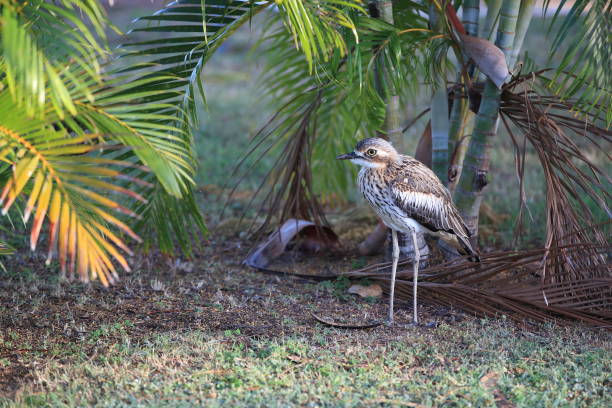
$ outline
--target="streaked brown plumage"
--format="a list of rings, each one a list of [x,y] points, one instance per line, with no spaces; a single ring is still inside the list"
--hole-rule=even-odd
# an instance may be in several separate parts
[[[412,235],[416,241],[416,232],[428,233],[437,236],[453,245],[463,254],[470,255],[472,260],[478,261],[478,255],[473,249],[469,239],[470,233],[452,201],[450,194],[431,169],[410,156],[399,154],[388,141],[378,138],[368,138],[359,142],[353,152],[338,156],[338,159],[348,159],[362,167],[358,176],[359,187],[365,198],[387,226],[393,230]],[[415,268],[415,303],[416,301],[416,277],[418,270],[418,264]],[[391,300],[390,320],[392,320],[392,302]],[[416,321],[416,302],[415,304],[415,323]]]

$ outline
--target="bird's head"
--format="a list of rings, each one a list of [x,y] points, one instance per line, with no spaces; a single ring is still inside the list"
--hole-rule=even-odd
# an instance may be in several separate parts
[[[352,162],[361,166],[373,168],[384,168],[389,164],[397,162],[400,157],[394,147],[386,140],[379,138],[367,138],[358,142],[353,152],[348,153],[337,156],[337,160],[349,160]]]

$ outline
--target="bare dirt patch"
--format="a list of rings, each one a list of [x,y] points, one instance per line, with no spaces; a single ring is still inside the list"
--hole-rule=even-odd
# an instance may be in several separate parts
[[[5,366],[0,372],[0,394],[10,395],[34,378],[30,375],[32,367],[57,359],[71,359],[76,349],[90,358],[105,351],[115,340],[128,335],[135,343],[156,333],[198,330],[209,332],[235,331],[239,342],[252,338],[270,338],[292,336],[312,336],[319,324],[311,317],[310,312],[339,321],[361,323],[384,318],[387,306],[387,298],[362,298],[347,293],[348,281],[311,282],[304,279],[274,276],[257,272],[241,264],[246,254],[245,242],[235,241],[211,242],[190,260],[171,260],[152,253],[135,260],[135,272],[123,275],[118,285],[107,289],[96,283],[88,285],[59,281],[56,274],[50,271],[24,278],[17,272],[29,264],[33,269],[38,261],[23,256],[24,262],[7,265],[8,270],[16,271],[0,283],[1,326],[0,361]],[[348,257],[340,258],[336,255],[306,256],[291,253],[283,257],[276,266],[301,273],[324,274],[330,268],[351,268],[355,262],[375,262],[378,257],[356,259]],[[456,325],[466,317],[460,311],[424,304],[419,312],[424,322],[444,321]],[[381,344],[407,335],[414,330],[423,331],[432,330],[427,328],[408,329],[399,327],[378,327],[363,334],[369,341]],[[412,306],[399,302],[396,315],[398,324],[410,323]],[[359,334],[352,334],[346,340],[350,342],[363,342]]]

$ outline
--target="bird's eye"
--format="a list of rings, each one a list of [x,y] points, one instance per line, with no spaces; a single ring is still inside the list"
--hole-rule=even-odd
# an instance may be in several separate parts
[[[372,157],[376,155],[377,151],[374,149],[369,149],[366,151],[366,155],[370,157]]]

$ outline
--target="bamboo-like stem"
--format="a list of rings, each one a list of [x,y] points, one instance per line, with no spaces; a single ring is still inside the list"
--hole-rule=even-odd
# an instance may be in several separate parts
[[[449,127],[448,148],[449,152],[454,152],[453,156],[449,158],[449,162],[445,179],[448,181],[447,186],[453,192],[462,170],[462,165],[469,139],[469,132],[465,131],[473,125],[471,112],[468,108],[468,101],[464,98],[454,98],[449,121]],[[462,22],[467,33],[472,36],[478,36],[480,8],[480,4],[478,0],[468,0],[463,3]],[[444,241],[440,240],[437,245],[446,259],[451,259],[459,256],[456,250]],[[473,78],[475,68],[473,64],[468,69],[469,78]],[[462,77],[460,71],[457,75],[457,83],[461,83]],[[456,89],[455,96],[461,93],[461,89]],[[463,88],[467,94],[467,90],[464,85]],[[461,70],[465,67],[457,67]]]
[[[473,36],[478,36],[479,26],[480,2],[479,0],[466,0],[463,4],[462,22],[465,28],[468,35]],[[468,72],[471,79],[474,77],[475,67],[474,63],[469,65]]]
[[[432,169],[445,186],[448,181],[448,172],[449,160],[448,149],[449,145],[448,141],[449,135],[448,100],[446,87],[435,90],[431,105],[431,129],[432,151]]]
[[[500,12],[502,4],[502,0],[491,0],[487,2],[487,13],[481,35],[481,37],[486,39],[493,42],[499,23]],[[482,73],[478,73],[478,81],[486,81],[486,76]]]
[[[377,0],[375,2],[378,9],[380,13],[380,19],[390,24],[394,24],[393,11],[393,2],[390,0]]]
[[[478,36],[480,6],[479,0],[465,0],[463,4],[462,22],[465,28],[467,33],[472,36]]]
[[[528,29],[532,18],[535,5],[535,0],[522,0],[516,27],[516,31],[511,55],[507,62],[508,67],[512,71],[518,59]]]
[[[399,140],[402,136],[400,103],[399,97],[396,90],[389,86],[390,91],[386,103],[385,132],[388,139],[395,142]],[[392,1],[387,0],[383,1],[375,1],[380,13],[380,19],[390,24],[394,25],[393,10],[393,5]],[[380,64],[379,81],[382,84],[386,83],[384,77],[389,74],[387,71],[388,67],[382,66],[384,64]]]
[[[502,3],[502,0],[491,0],[487,2],[487,13],[481,35],[481,37],[491,41],[493,41],[497,28],[499,21],[499,15]]]
[[[431,168],[442,182],[446,185],[448,180],[449,153],[449,132],[448,109],[448,100],[445,80],[443,84],[433,84],[434,89],[432,98],[430,114],[431,150]],[[435,5],[431,2],[429,8],[429,27],[436,32],[440,31],[440,25],[441,21]],[[439,89],[435,89],[437,85],[442,87]],[[447,79],[445,74],[444,79]]]
[[[471,135],[474,125],[474,114],[469,110],[467,100],[466,99],[460,101],[462,102],[462,111],[458,112],[451,112],[451,130],[453,126],[458,127],[454,131],[455,138],[453,148],[449,173],[449,180],[448,189],[454,194],[456,186],[461,176],[463,168],[463,163],[471,137]],[[458,117],[452,117],[454,113]],[[455,100],[456,104],[459,101]]]
[[[457,98],[453,102],[450,118],[449,145],[449,151],[457,150],[449,167],[453,177],[453,182],[448,184],[450,189],[454,190],[462,169],[462,164],[469,141],[464,138],[469,138],[465,131],[467,128],[471,128],[471,113],[468,108],[467,99],[461,98]],[[474,36],[478,36],[479,26],[480,4],[478,0],[469,0],[464,2],[462,17],[462,22],[465,27],[468,34]],[[473,65],[469,70],[470,77],[473,77],[474,71]],[[457,77],[457,82],[462,81],[460,72]]]
[[[487,79],[479,110],[476,119],[473,133],[463,165],[463,170],[454,195],[455,201],[469,229],[475,237],[478,231],[479,211],[483,196],[483,189],[488,182],[487,177],[489,169],[489,157],[493,139],[496,133],[496,128],[501,92],[492,81]],[[508,60],[513,48],[515,31],[521,2],[520,0],[506,0],[502,7],[496,44],[504,53]]]

